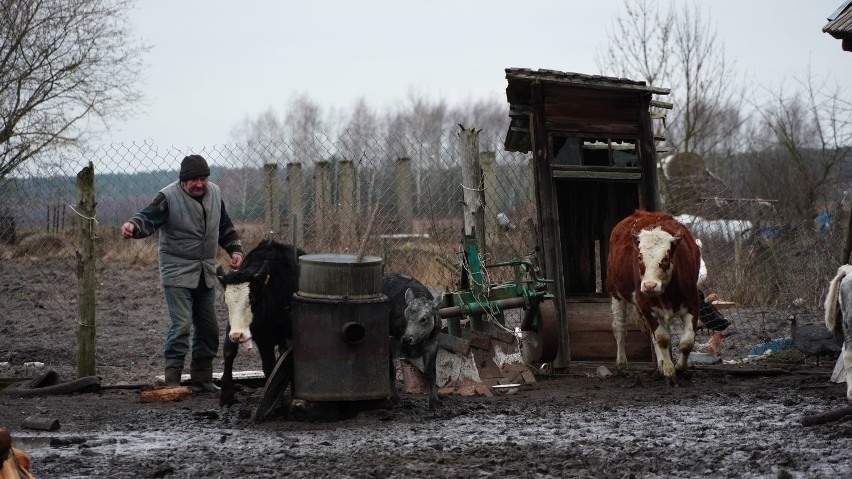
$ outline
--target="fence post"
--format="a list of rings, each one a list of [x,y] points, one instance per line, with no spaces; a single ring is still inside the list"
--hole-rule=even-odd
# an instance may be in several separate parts
[[[303,247],[304,240],[303,213],[304,209],[303,202],[303,189],[302,164],[298,162],[292,162],[287,164],[287,198],[288,210],[292,219],[290,222],[290,235],[296,245],[293,246]]]
[[[486,252],[485,240],[485,221],[484,217],[482,187],[482,171],[478,160],[479,146],[479,131],[474,129],[466,129],[460,125],[461,160],[464,212],[464,234],[471,237],[475,236],[480,255],[484,256]]]
[[[268,227],[268,231],[276,235],[280,233],[280,217],[279,194],[278,171],[278,167],[277,163],[268,163],[264,165],[264,179],[265,187],[264,191],[265,201],[265,222]]]
[[[480,259],[486,255],[485,235],[485,221],[484,217],[482,187],[482,173],[480,167],[478,155],[479,151],[479,131],[475,129],[467,129],[460,125],[460,131],[461,163],[463,198],[464,235],[468,240],[474,237]],[[483,291],[484,282],[482,271],[473,271],[470,278],[472,291],[478,300]],[[470,315],[471,330],[483,331],[482,315]]]
[[[407,157],[401,157],[396,160],[395,167],[395,184],[397,219],[399,226],[399,230],[405,233],[413,232],[413,180],[411,159]]]
[[[355,228],[355,222],[356,218],[355,211],[355,175],[353,162],[349,160],[343,160],[339,162],[339,194],[338,209],[340,220],[340,235],[345,249],[357,249],[358,241]]]
[[[316,237],[326,241],[331,239],[331,192],[330,161],[322,160],[316,162],[314,170],[314,191],[315,197],[314,220]]]
[[[77,174],[77,189],[79,199],[76,224],[77,228],[77,251],[78,317],[76,331],[78,350],[77,373],[78,377],[91,376],[96,375],[95,356],[95,270],[95,193],[94,170],[91,160],[86,167]]]
[[[480,153],[479,158],[483,179],[482,183],[484,192],[484,218],[486,241],[488,248],[492,249],[496,247],[498,239],[497,204],[499,193],[497,189],[496,166],[496,153],[492,151]]]

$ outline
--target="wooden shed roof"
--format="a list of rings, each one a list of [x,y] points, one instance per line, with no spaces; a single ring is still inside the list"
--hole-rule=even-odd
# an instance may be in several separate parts
[[[505,72],[508,85],[506,89],[507,99],[510,105],[510,124],[504,146],[508,151],[527,152],[531,150],[531,142],[529,126],[529,115],[532,110],[532,84],[537,83],[561,89],[583,89],[596,90],[610,94],[614,97],[638,94],[649,94],[668,95],[671,89],[652,86],[648,86],[645,82],[619,78],[542,69],[536,70],[521,68],[507,68]]]
[[[852,0],[845,0],[841,6],[827,18],[828,22],[823,28],[823,32],[827,33],[837,39],[842,40],[842,49],[845,51],[852,51]]]

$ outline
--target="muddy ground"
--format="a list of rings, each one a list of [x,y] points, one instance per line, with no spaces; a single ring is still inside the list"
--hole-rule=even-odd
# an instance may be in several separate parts
[[[154,377],[162,373],[161,347],[166,326],[165,311],[155,268],[131,268],[118,261],[100,263],[97,302],[97,362],[102,388],[94,393],[23,398],[0,394],[0,426],[9,427],[18,444],[33,456],[33,473],[37,478],[364,477],[637,477],[780,477],[825,478],[848,477],[852,468],[852,417],[808,427],[800,423],[807,416],[845,406],[845,385],[829,382],[833,362],[760,362],[741,365],[696,366],[677,388],[668,387],[647,364],[633,364],[630,374],[601,377],[595,371],[602,363],[573,364],[567,371],[545,374],[513,395],[497,397],[445,397],[442,411],[430,413],[424,396],[404,394],[402,404],[390,409],[344,410],[337,421],[297,421],[283,417],[260,423],[251,423],[249,416],[261,393],[256,384],[245,386],[238,396],[240,403],[230,408],[219,408],[217,396],[198,395],[172,403],[140,403],[140,388],[154,384]],[[61,259],[11,260],[0,261],[0,364],[0,376],[30,377],[54,369],[65,382],[76,378],[76,292],[74,263]],[[46,431],[23,427],[30,418],[59,421],[58,430]],[[260,369],[257,356],[243,352],[237,360],[239,370]],[[40,368],[23,366],[30,362],[46,363]]]

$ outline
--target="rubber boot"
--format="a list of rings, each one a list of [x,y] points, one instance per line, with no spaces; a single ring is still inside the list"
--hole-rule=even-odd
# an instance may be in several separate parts
[[[165,386],[180,386],[184,364],[184,359],[166,359],[165,370]]]
[[[190,375],[191,381],[192,392],[199,393],[207,392],[212,393],[218,393],[221,389],[214,384],[212,376],[212,358],[206,358],[204,359],[193,359],[191,363]]]

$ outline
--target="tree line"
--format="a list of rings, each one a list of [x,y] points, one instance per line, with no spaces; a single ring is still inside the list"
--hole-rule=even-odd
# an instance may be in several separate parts
[[[728,187],[732,195],[776,199],[781,215],[790,220],[808,217],[842,198],[851,181],[848,166],[852,144],[852,102],[828,74],[821,77],[802,64],[800,75],[775,87],[747,84],[715,29],[708,5],[692,2],[659,3],[648,0],[625,0],[602,40],[595,58],[599,72],[585,72],[645,81],[649,85],[670,88],[671,111],[659,110],[655,114],[666,115],[660,148],[676,153],[695,153],[704,158],[711,173]],[[96,138],[97,130],[133,113],[142,99],[137,84],[147,46],[135,37],[126,16],[134,0],[11,0],[0,3],[0,117],[0,179],[24,169],[36,172],[39,166],[59,161],[72,149]],[[424,161],[438,156],[442,146],[432,139],[460,124],[484,131],[482,137],[494,143],[481,145],[481,150],[499,150],[508,125],[508,103],[502,97],[470,99],[452,104],[442,98],[434,98],[413,90],[392,108],[381,112],[363,97],[347,108],[323,107],[306,92],[294,94],[283,113],[270,109],[236,121],[230,135],[233,142],[258,146],[284,138],[289,148],[284,152],[271,149],[246,160],[257,166],[272,159],[301,158],[323,159],[344,158],[365,165],[405,156]],[[324,149],[329,157],[316,157]]]

